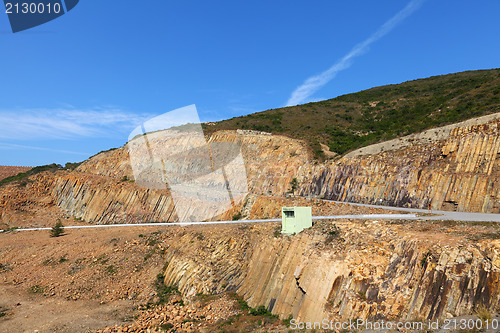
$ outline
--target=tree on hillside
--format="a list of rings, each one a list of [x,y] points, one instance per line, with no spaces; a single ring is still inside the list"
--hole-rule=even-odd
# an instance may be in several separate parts
[[[61,221],[59,219],[58,221],[54,227],[50,230],[50,236],[53,237],[58,237],[62,235],[63,235],[64,231],[64,227]]]

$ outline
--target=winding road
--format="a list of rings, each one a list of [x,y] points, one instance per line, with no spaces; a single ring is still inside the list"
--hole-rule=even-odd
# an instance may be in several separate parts
[[[396,219],[419,220],[447,220],[456,221],[479,222],[500,222],[500,214],[478,213],[443,211],[432,211],[432,215],[420,216],[412,213],[429,213],[429,211],[424,209],[407,208],[364,204],[325,200],[326,201],[364,207],[379,208],[394,211],[406,212],[406,214],[377,214],[345,215],[313,216],[312,220],[331,219],[343,219],[347,218],[354,219]],[[99,228],[119,227],[170,226],[214,225],[227,224],[261,223],[268,222],[278,222],[282,219],[255,219],[253,220],[221,221],[199,222],[183,222],[161,223],[122,224],[95,225],[73,226],[66,226],[63,228],[70,229]],[[16,231],[28,231],[49,230],[52,228],[33,228],[13,229]]]

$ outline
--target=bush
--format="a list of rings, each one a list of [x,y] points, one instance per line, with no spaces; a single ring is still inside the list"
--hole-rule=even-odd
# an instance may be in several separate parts
[[[420,262],[422,267],[424,267],[428,260],[431,255],[431,252],[430,251],[426,251],[428,252],[424,254],[421,260],[421,262]]]
[[[62,169],[62,166],[58,164],[52,163],[54,164],[39,166],[35,167],[25,172],[20,173],[16,175],[5,178],[1,180],[0,181],[0,186],[16,181],[23,184],[23,185],[20,186],[25,186],[27,183],[27,178],[33,175],[35,175],[42,172],[49,171],[53,172]]]
[[[45,292],[46,288],[46,287],[39,285],[34,285],[28,289],[29,292],[35,294],[41,294]]]
[[[266,309],[266,307],[262,305],[255,308],[251,308],[250,310],[250,314],[254,316],[266,315],[270,312]]]
[[[63,169],[66,170],[74,170],[84,162],[79,162],[73,163],[69,162],[67,163],[66,163]]]
[[[155,282],[155,288],[157,293],[158,299],[157,305],[164,304],[166,304],[169,300],[169,299],[172,294],[176,294],[181,295],[177,287],[173,286],[166,286],[164,283],[165,276],[161,273],[157,275],[157,278]],[[183,301],[181,300],[182,301],[178,302],[181,306],[183,305]]]
[[[290,186],[289,193],[290,193],[294,194],[297,189],[299,184],[297,178],[293,178],[291,182],[290,181]]]
[[[291,323],[292,318],[293,320],[293,316],[291,313],[288,318],[287,316],[287,318],[283,320],[283,323],[287,328],[290,327]]]
[[[64,227],[61,221],[58,221],[54,227],[50,230],[50,236],[53,237],[58,237],[64,234]]]

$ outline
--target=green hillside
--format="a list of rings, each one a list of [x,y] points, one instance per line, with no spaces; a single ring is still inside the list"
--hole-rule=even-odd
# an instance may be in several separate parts
[[[418,132],[428,129],[492,113],[500,112],[500,69],[491,69],[438,76],[392,85],[378,87],[328,100],[290,107],[279,108],[217,122],[214,126],[204,124],[205,133],[210,133],[224,129],[249,129],[270,132],[304,140],[308,142],[316,158],[324,159],[319,143],[328,145],[331,151],[343,154],[355,149],[375,143]]]

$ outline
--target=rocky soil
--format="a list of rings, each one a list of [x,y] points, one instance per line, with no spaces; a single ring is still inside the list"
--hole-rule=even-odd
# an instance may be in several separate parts
[[[1,180],[10,176],[13,176],[19,174],[17,173],[25,172],[31,169],[31,167],[27,167],[9,166],[0,166],[0,180]]]
[[[202,332],[224,331],[243,332],[288,331],[282,320],[291,315],[302,320],[315,320],[317,316],[333,319],[381,316],[385,318],[426,318],[457,316],[485,310],[492,317],[499,309],[500,231],[497,225],[420,221],[391,222],[342,220],[334,222],[321,220],[310,229],[294,237],[279,235],[280,224],[176,227],[140,227],[67,230],[63,237],[50,238],[48,231],[0,233],[0,312],[5,314],[0,318],[0,331],[78,332],[96,330],[100,332],[138,332],[168,330]],[[271,298],[277,299],[272,312],[281,319],[267,315],[253,316],[239,306],[243,298],[251,307],[268,306]],[[165,290],[170,290],[170,297],[165,298]]]

